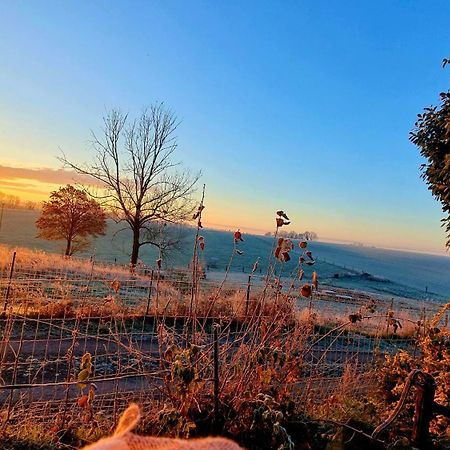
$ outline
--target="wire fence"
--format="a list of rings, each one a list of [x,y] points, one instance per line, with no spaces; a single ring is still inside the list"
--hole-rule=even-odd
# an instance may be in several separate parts
[[[214,396],[214,361],[220,361],[220,376],[222,389],[235,368],[234,361],[240,351],[248,348],[261,337],[261,331],[248,318],[257,310],[263,290],[274,298],[281,297],[295,305],[295,318],[305,326],[297,338],[303,355],[302,382],[298,383],[299,395],[326,398],[339,388],[346,371],[351,370],[353,375],[347,382],[347,387],[356,396],[365,389],[361,379],[387,356],[403,348],[416,353],[416,338],[427,319],[438,310],[438,305],[408,303],[336,289],[320,288],[309,300],[297,295],[299,285],[286,279],[285,286],[265,284],[263,277],[252,276],[222,280],[201,277],[199,281],[196,318],[190,322],[189,315],[193,292],[192,276],[189,270],[160,271],[150,268],[132,274],[126,269],[113,266],[97,266],[91,262],[79,262],[80,266],[52,267],[15,260],[15,253],[8,264],[3,265],[0,272],[0,297],[3,301],[3,314],[0,319],[0,406],[4,423],[19,418],[31,417],[35,420],[49,420],[58,415],[71,418],[78,413],[83,396],[95,391],[95,408],[114,422],[126,403],[132,400],[143,404],[163,405],[171,394],[164,387],[172,368],[168,362],[167,352],[174,344],[183,349],[186,344],[186,335],[196,336],[195,344],[201,348],[201,355],[195,364],[205,381],[204,390]],[[82,375],[84,359],[89,353],[93,366],[86,380]],[[281,340],[286,343],[291,339],[293,331],[287,330]],[[220,355],[213,355],[216,347]],[[276,303],[272,313],[277,314]]]

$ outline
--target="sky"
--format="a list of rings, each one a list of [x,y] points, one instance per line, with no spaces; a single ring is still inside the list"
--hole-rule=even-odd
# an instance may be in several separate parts
[[[90,161],[94,153],[89,143],[90,130],[99,130],[106,110],[117,106],[134,117],[155,101],[164,101],[179,117],[177,160],[193,171],[202,170],[201,184],[206,183],[204,226],[259,233],[274,230],[275,211],[282,208],[291,218],[290,230],[313,230],[324,240],[359,242],[384,247],[444,253],[445,235],[439,224],[443,213],[420,177],[420,151],[407,140],[417,115],[426,106],[438,103],[438,93],[449,88],[449,70],[441,69],[442,58],[450,56],[450,4],[447,0],[427,2],[413,0],[341,1],[113,1],[42,1],[0,0],[0,191],[39,201],[60,185],[73,181],[73,174],[63,172],[57,157],[63,152],[76,162]]]

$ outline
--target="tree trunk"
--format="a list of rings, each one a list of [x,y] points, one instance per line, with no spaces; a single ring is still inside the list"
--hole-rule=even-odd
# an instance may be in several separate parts
[[[67,243],[65,252],[65,256],[70,256],[71,254],[71,240],[67,240]]]
[[[130,263],[132,267],[135,267],[137,263],[138,259],[140,246],[139,242],[140,234],[140,230],[138,229],[133,229],[133,243],[131,256]]]

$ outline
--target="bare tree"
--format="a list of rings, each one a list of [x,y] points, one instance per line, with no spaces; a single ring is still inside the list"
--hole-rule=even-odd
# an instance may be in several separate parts
[[[166,259],[178,253],[182,253],[185,248],[186,240],[189,235],[189,230],[187,227],[177,224],[169,224],[160,221],[153,224],[144,231],[143,239],[150,244],[158,248],[161,259]]]
[[[200,174],[193,175],[185,170],[177,170],[179,163],[173,161],[172,156],[177,147],[175,132],[178,126],[177,119],[171,111],[165,108],[164,103],[158,103],[145,110],[137,120],[129,121],[128,116],[115,109],[111,110],[104,118],[104,125],[101,136],[92,133],[93,139],[92,144],[96,153],[94,162],[82,165],[78,165],[70,161],[64,156],[60,158],[66,166],[93,178],[99,186],[99,192],[93,194],[111,213],[116,222],[125,222],[132,232],[133,239],[130,262],[133,267],[137,263],[141,246],[148,244],[160,246],[153,238],[156,222],[171,223],[179,223],[187,219],[193,212],[194,204],[191,197]]]

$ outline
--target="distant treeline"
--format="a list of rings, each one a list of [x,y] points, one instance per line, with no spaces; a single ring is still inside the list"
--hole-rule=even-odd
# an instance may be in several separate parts
[[[319,238],[318,237],[317,233],[311,231],[307,231],[300,233],[301,232],[292,231],[288,231],[280,230],[276,235],[285,238],[293,239],[306,240],[316,240]],[[264,236],[274,236],[275,232],[268,232],[264,234],[266,235]]]
[[[22,200],[17,196],[9,194],[6,194],[0,191],[0,208],[21,209],[33,210],[38,209],[41,207],[40,203],[27,200],[27,201]]]

